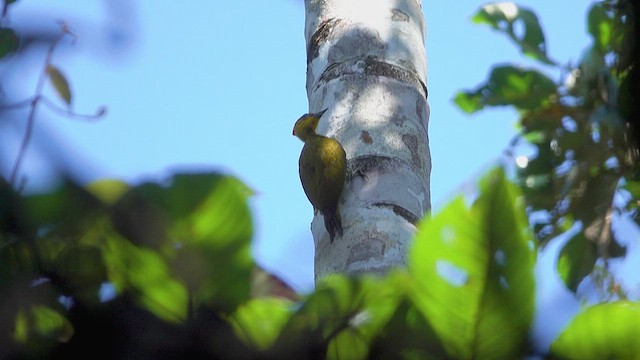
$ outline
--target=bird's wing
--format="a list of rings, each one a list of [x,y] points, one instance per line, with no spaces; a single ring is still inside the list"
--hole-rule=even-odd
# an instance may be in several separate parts
[[[299,162],[299,171],[301,180],[305,193],[314,207],[318,208],[321,204],[322,200],[321,197],[322,195],[319,190],[323,187],[325,168],[325,164],[321,159],[321,153],[316,149],[305,146],[301,154]]]

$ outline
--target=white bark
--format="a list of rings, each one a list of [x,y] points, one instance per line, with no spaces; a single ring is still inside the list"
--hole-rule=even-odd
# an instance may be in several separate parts
[[[318,127],[318,133],[335,138],[340,141],[346,151],[350,168],[359,168],[365,177],[356,175],[346,184],[339,205],[344,234],[331,244],[321,215],[317,214],[312,223],[315,246],[315,280],[331,273],[359,274],[364,273],[382,274],[391,268],[405,264],[407,250],[417,222],[430,208],[430,177],[431,163],[427,134],[429,114],[426,85],[425,24],[419,0],[305,0],[306,14],[305,34],[307,45],[307,89],[310,113],[328,108]]]

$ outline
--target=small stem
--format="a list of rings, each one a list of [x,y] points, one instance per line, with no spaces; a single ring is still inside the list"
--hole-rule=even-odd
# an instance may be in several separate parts
[[[4,0],[3,3],[2,13],[2,17],[3,19],[7,17],[8,5],[8,0]]]
[[[10,184],[15,187],[20,166],[24,158],[26,151],[26,149],[30,141],[32,136],[35,119],[36,110],[39,102],[40,102],[47,74],[47,69],[51,62],[53,53],[59,42],[69,32],[66,25],[62,24],[62,32],[52,43],[48,50],[44,65],[37,82],[35,95],[31,102],[31,107],[27,121],[27,125],[23,139],[12,171],[9,180]],[[7,4],[5,0],[5,6]]]
[[[0,105],[0,110],[7,110],[21,108],[27,105],[29,105],[34,102],[35,97],[33,97],[18,102],[4,105]]]
[[[17,175],[27,147],[31,137],[32,133],[36,110],[39,98],[37,95],[32,101],[30,110],[27,122],[27,126],[24,137],[21,144],[9,181],[10,184],[15,187]]]
[[[97,109],[95,114],[82,114],[76,113],[68,109],[64,109],[58,106],[53,102],[47,98],[43,96],[41,99],[41,103],[54,112],[69,119],[81,119],[91,121],[97,120],[101,117],[106,113],[106,109],[104,106]]]

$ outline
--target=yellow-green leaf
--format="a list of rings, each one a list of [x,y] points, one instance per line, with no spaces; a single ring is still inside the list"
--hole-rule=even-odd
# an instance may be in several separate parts
[[[637,359],[640,352],[640,304],[635,302],[623,301],[614,303],[600,304],[587,308],[572,321],[552,345],[550,350],[554,358],[569,359]]]
[[[58,68],[53,65],[49,64],[47,67],[47,73],[56,91],[61,98],[69,105],[71,106],[72,96],[68,81],[67,82],[66,78]]]
[[[259,349],[264,350],[271,346],[288,320],[291,314],[290,307],[292,306],[290,301],[274,298],[264,298],[262,299],[254,299],[240,306],[230,319],[230,321],[237,335],[248,344],[252,345]]]

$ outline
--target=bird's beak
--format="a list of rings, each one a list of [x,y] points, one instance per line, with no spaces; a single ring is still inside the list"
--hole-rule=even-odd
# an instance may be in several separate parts
[[[321,111],[322,112],[317,113],[317,117],[319,118],[323,116],[322,115],[329,109],[327,108]]]

